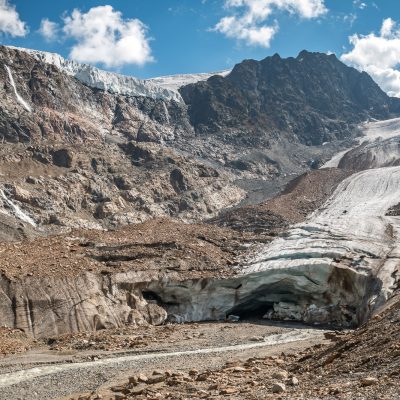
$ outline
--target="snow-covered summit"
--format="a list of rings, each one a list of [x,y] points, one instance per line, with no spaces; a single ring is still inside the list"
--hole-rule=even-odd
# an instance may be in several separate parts
[[[86,85],[94,88],[103,90],[114,93],[131,96],[142,96],[157,99],[162,99],[168,101],[173,100],[179,102],[183,101],[178,90],[181,86],[199,81],[208,79],[211,76],[217,74],[226,76],[229,72],[196,74],[180,75],[161,77],[143,80],[132,77],[102,70],[96,67],[86,64],[79,63],[72,60],[68,60],[56,53],[35,50],[10,46],[15,49],[26,52],[38,60],[55,66],[67,74],[74,77]]]

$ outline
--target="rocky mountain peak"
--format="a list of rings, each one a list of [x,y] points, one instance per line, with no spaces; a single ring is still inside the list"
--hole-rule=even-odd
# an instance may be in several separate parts
[[[391,100],[368,75],[345,65],[333,55],[302,50],[297,57],[282,58],[277,54],[259,61],[246,60],[235,66],[230,74],[223,78],[210,79],[206,82],[200,82],[181,88],[180,92],[188,105],[191,121],[198,133],[219,133],[227,130],[242,131],[268,140],[277,131],[289,134],[293,140],[309,145],[319,144],[351,136],[351,124],[356,124],[370,118],[388,118],[394,110]]]

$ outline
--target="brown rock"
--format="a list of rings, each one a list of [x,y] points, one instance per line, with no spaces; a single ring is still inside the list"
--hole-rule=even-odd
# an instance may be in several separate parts
[[[366,377],[362,379],[361,380],[361,385],[365,387],[366,386],[370,386],[375,385],[379,383],[379,380],[377,378],[373,377]]]
[[[237,366],[238,367],[234,367],[233,370],[235,372],[244,372],[248,371],[247,369],[243,367]]]
[[[272,393],[281,393],[286,392],[286,387],[284,383],[274,383],[272,387]]]
[[[192,376],[194,376],[198,374],[199,371],[196,369],[192,369],[189,371],[189,375]]]
[[[286,391],[286,387],[285,384],[281,383],[274,383],[272,387],[272,392],[275,393],[281,393]]]
[[[199,375],[196,379],[196,381],[206,381],[208,377],[206,374],[203,374]]]
[[[147,383],[149,384],[153,384],[157,383],[164,382],[166,378],[165,375],[151,375],[153,376],[148,377]]]
[[[136,385],[138,384],[138,378],[136,376],[132,376],[131,378],[130,376],[128,380],[129,384]]]
[[[229,394],[234,394],[238,392],[239,390],[237,388],[231,387],[227,387],[229,388],[225,388],[220,391],[220,394],[224,395]]]
[[[217,390],[219,386],[217,383],[213,383],[215,384],[211,384],[208,388],[208,390]]]
[[[142,382],[146,383],[148,382],[148,378],[147,376],[143,374],[139,374],[137,378],[139,382]]]
[[[275,371],[272,375],[272,378],[282,380],[286,380],[288,378],[288,374],[287,371],[281,370],[276,372]]]

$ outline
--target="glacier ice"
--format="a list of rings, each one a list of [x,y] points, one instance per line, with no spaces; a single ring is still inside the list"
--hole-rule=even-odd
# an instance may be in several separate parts
[[[102,70],[96,67],[86,64],[79,63],[72,60],[68,60],[55,53],[8,46],[26,52],[38,60],[55,66],[65,73],[76,78],[81,82],[90,87],[118,94],[130,96],[141,96],[168,101],[184,102],[178,90],[181,86],[199,81],[208,79],[211,76],[217,74],[225,76],[231,71],[225,71],[214,73],[174,75],[170,76],[147,79],[138,79],[131,76],[127,76]]]
[[[204,81],[208,79],[212,76],[217,75],[224,77],[228,75],[232,70],[226,70],[224,71],[209,73],[187,74],[181,74],[166,76],[151,78],[147,80],[161,86],[171,90],[177,90],[183,86],[201,81]]]
[[[352,175],[343,181],[328,200],[305,221],[293,226],[282,236],[265,245],[260,245],[255,253],[241,264],[239,275],[228,279],[211,279],[180,282],[153,282],[148,287],[163,299],[173,313],[180,315],[186,320],[221,319],[230,314],[249,315],[255,312],[268,318],[291,319],[314,323],[334,323],[349,326],[361,323],[389,298],[397,278],[395,271],[400,262],[400,217],[387,215],[388,210],[400,202],[400,166],[364,170]],[[373,143],[385,146],[386,141],[379,138],[400,138],[400,119],[370,124],[366,127],[367,138]]]
[[[369,122],[362,125],[363,135],[356,140],[356,144],[352,148],[344,150],[335,155],[332,159],[326,162],[321,168],[334,168],[338,167],[342,159],[354,149],[358,147],[362,144],[374,146],[380,154],[381,159],[389,160],[390,157],[393,156],[393,152],[390,154],[382,155],[382,153],[387,153],[380,142],[386,141],[400,137],[400,118],[395,118],[389,120]],[[383,166],[383,161],[380,165],[375,165],[377,166]]]

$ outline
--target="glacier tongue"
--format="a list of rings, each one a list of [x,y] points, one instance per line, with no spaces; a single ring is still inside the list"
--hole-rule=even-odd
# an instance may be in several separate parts
[[[303,265],[312,266],[323,262],[333,264],[349,261],[349,267],[364,274],[375,271],[375,267],[390,254],[397,245],[397,238],[394,234],[400,226],[400,222],[397,217],[385,216],[386,211],[399,202],[400,194],[400,167],[391,167],[363,171],[351,176],[340,184],[331,198],[303,224],[299,224],[290,229],[284,237],[277,239],[263,249],[254,259],[250,261],[243,272],[250,273],[270,269]]]
[[[179,315],[183,320],[223,319],[231,313],[245,316],[258,315],[266,318],[299,320],[310,323],[331,323],[346,326],[353,326],[363,322],[380,305],[389,297],[396,279],[395,271],[400,261],[400,217],[385,216],[388,209],[400,201],[400,167],[390,167],[364,171],[351,176],[340,184],[330,199],[304,223],[295,225],[283,236],[266,245],[259,247],[257,254],[249,259],[242,266],[239,275],[228,279],[212,279],[178,282],[152,282],[147,288],[158,295],[167,305],[169,314]]]
[[[400,165],[366,170],[350,176],[341,183],[329,199],[304,222],[293,226],[282,236],[265,245],[260,246],[255,254],[243,262],[238,276],[223,280],[214,279],[180,282],[155,282],[149,285],[149,289],[156,293],[169,307],[169,312],[180,316],[185,320],[221,319],[231,313],[239,315],[262,315],[266,318],[291,319],[314,323],[332,323],[347,326],[361,324],[381,305],[389,298],[399,279],[400,249]],[[376,145],[385,148],[388,141],[400,138],[400,119],[366,125],[367,140]]]

